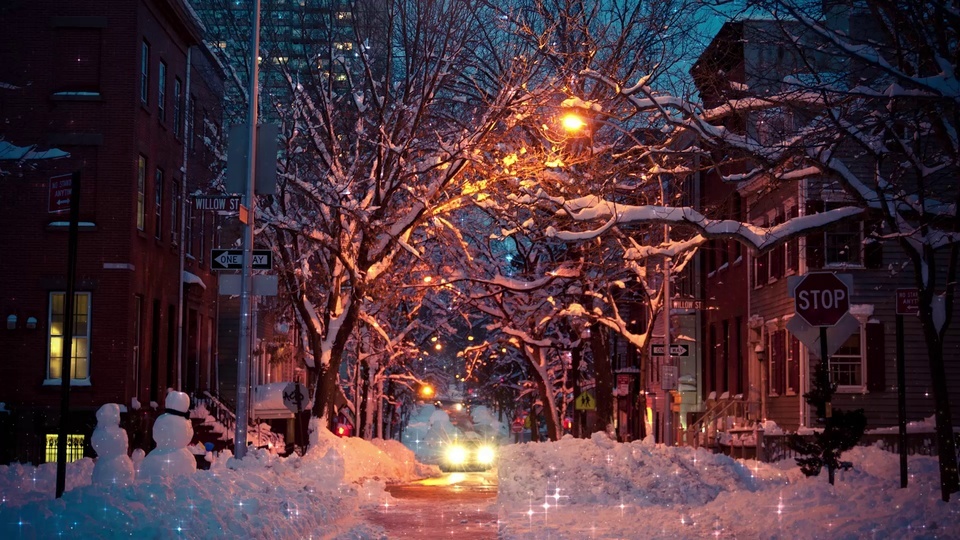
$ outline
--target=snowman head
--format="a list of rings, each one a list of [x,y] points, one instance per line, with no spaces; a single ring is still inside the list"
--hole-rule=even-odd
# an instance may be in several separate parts
[[[100,407],[96,414],[97,421],[97,425],[102,427],[113,426],[118,426],[120,421],[120,412],[119,405],[112,403],[107,403]]]
[[[180,413],[179,415],[186,417],[190,403],[190,398],[186,393],[172,390],[166,396],[165,404],[166,412],[174,414]]]

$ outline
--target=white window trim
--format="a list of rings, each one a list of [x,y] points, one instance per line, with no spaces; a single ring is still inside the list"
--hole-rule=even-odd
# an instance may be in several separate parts
[[[866,329],[862,321],[859,328],[860,354],[860,375],[861,385],[838,385],[836,391],[839,394],[863,394],[867,392],[866,381],[867,374],[866,371]]]
[[[87,296],[87,333],[85,337],[87,340],[87,378],[81,379],[70,378],[70,386],[91,386],[91,357],[92,349],[90,345],[92,329],[92,293],[88,292],[75,292],[75,295]],[[43,382],[43,386],[62,386],[62,379],[49,377],[50,372],[51,350],[50,343],[51,339],[50,330],[52,326],[52,319],[53,309],[52,302],[54,293],[60,293],[66,295],[66,291],[49,291],[48,296],[47,335],[47,347],[46,368],[47,376]]]

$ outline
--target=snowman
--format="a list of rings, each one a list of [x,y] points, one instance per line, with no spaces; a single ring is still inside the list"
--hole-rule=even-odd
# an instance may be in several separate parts
[[[96,414],[97,425],[92,436],[92,445],[98,456],[95,462],[91,482],[96,485],[126,485],[132,483],[134,476],[134,465],[127,453],[128,447],[128,440],[126,431],[119,426],[120,418],[120,407],[112,402],[100,407]]]
[[[167,395],[165,413],[159,416],[153,426],[153,438],[158,446],[145,457],[140,465],[139,472],[142,478],[165,479],[195,473],[197,465],[195,457],[188,448],[193,436],[193,429],[188,414],[190,399],[186,393],[171,390]]]

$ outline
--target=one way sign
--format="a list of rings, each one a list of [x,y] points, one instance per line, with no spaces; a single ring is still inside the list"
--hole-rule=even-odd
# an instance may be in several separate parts
[[[211,249],[211,268],[214,270],[237,270],[242,269],[243,249]],[[272,252],[269,250],[253,250],[253,257],[251,268],[257,270],[268,270],[272,269]]]
[[[689,346],[684,344],[671,344],[670,351],[670,356],[681,357],[687,357],[689,354]],[[652,356],[664,356],[664,344],[662,343],[654,343],[651,345],[651,349]]]

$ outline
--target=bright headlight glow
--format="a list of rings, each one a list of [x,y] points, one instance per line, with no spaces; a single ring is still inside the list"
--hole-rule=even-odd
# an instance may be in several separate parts
[[[453,445],[446,449],[446,459],[449,464],[458,465],[465,463],[467,459],[467,450],[463,446]]]
[[[481,446],[477,451],[477,461],[484,465],[488,465],[493,463],[495,459],[495,451],[493,447],[489,446]]]

